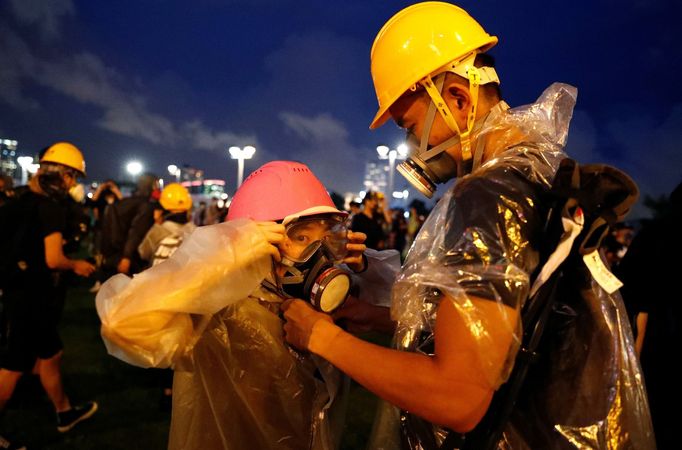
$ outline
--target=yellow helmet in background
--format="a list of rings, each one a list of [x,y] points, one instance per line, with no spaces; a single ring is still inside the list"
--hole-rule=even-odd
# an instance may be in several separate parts
[[[189,192],[185,187],[178,183],[171,183],[166,186],[161,193],[159,201],[161,205],[165,210],[172,211],[188,211],[192,206],[192,199]]]
[[[53,163],[62,165],[73,169],[79,172],[82,177],[86,175],[84,158],[80,150],[72,144],[67,142],[58,142],[47,148],[40,160],[41,163]]]
[[[447,70],[452,71],[453,67],[473,53],[482,53],[493,47],[498,41],[497,37],[490,35],[463,9],[451,4],[440,2],[423,2],[405,8],[392,17],[378,33],[371,50],[371,69],[373,81],[379,105],[379,109],[370,126],[371,130],[380,126],[389,118],[389,108],[408,90],[428,76],[434,76]]]

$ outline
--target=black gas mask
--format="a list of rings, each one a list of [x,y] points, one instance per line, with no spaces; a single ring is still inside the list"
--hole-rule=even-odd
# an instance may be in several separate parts
[[[281,263],[287,267],[286,273],[278,278],[278,286],[286,296],[306,300],[319,310],[326,313],[331,313],[343,304],[350,292],[351,280],[349,272],[337,266],[346,255],[347,227],[343,219],[338,217],[313,217],[301,219],[288,225],[286,234],[291,246],[296,247],[293,256],[283,255]]]
[[[68,194],[68,189],[63,179],[61,171],[56,170],[52,171],[43,169],[43,171],[37,175],[38,179],[38,183],[42,191],[50,197],[58,199],[66,198]]]

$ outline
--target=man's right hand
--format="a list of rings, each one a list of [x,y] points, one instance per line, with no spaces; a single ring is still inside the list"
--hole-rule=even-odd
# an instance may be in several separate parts
[[[73,272],[80,276],[85,277],[89,277],[95,270],[95,266],[89,262],[85,260],[73,260]]]

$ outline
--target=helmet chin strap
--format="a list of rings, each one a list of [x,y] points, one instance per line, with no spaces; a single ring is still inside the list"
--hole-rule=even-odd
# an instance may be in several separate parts
[[[467,127],[465,131],[461,131],[448,106],[441,94],[442,93],[446,72],[437,75],[435,83],[429,74],[420,83],[427,92],[436,108],[450,130],[460,136],[460,144],[462,156],[462,160],[465,161],[472,159],[470,134],[476,120],[476,113],[478,101],[478,94],[480,82],[480,75],[476,67],[470,66],[467,71],[469,82],[469,90],[471,94],[472,105],[467,115]]]
[[[468,117],[467,123],[468,129],[465,133],[461,133],[458,126],[444,100],[441,95],[445,79],[445,73],[441,73],[433,81],[429,76],[427,81],[423,83],[432,100],[426,113],[424,125],[419,144],[419,157],[425,162],[455,145],[460,144],[462,151],[462,160],[457,166],[456,177],[461,177],[471,172],[481,164],[483,148],[480,144],[476,146],[474,158],[472,162],[471,145],[471,136],[480,129],[485,119],[475,120],[478,94],[478,84],[472,93],[472,97],[476,100]],[[437,109],[454,135],[436,146],[428,149],[428,141],[433,125]]]

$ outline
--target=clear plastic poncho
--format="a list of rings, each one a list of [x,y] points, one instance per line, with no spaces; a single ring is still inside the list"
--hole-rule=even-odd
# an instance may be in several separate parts
[[[172,367],[175,371],[173,390],[173,410],[169,443],[170,449],[275,449],[298,450],[303,449],[330,450],[338,447],[343,412],[337,413],[342,382],[338,371],[321,358],[293,351],[283,340],[282,321],[279,314],[280,298],[261,287],[261,282],[271,274],[272,262],[265,237],[253,221],[237,220],[226,223],[197,228],[168,260],[130,278],[124,275],[116,275],[103,285],[96,298],[97,311],[102,322],[101,334],[110,354],[131,364],[142,367]]]
[[[487,159],[470,174],[458,180],[437,204],[416,238],[393,290],[392,317],[399,322],[393,343],[398,349],[429,354],[433,352],[434,328],[438,303],[446,294],[475,338],[480,367],[487,368],[500,366],[487,350],[492,335],[470,295],[494,302],[499,309],[512,308],[519,313],[528,296],[531,275],[539,263],[538,250],[547,209],[545,197],[561,160],[577,92],[574,87],[554,83],[532,105],[511,109],[502,103],[493,108],[482,124],[476,142],[483,147]],[[508,449],[654,449],[651,424],[640,369],[634,353],[632,334],[619,294],[608,295],[593,279],[590,287],[581,293],[576,289],[571,308],[567,308],[559,345],[552,348],[544,380],[528,398],[520,399],[498,447]],[[400,449],[400,427],[409,422],[404,413],[383,402],[377,413],[369,449]],[[494,375],[484,381],[495,390],[508,379],[522,337],[520,321],[512,330],[515,336],[502,371],[482,371]],[[422,422],[423,428],[439,446],[448,432],[436,425]],[[430,448],[414,443],[409,448]]]

